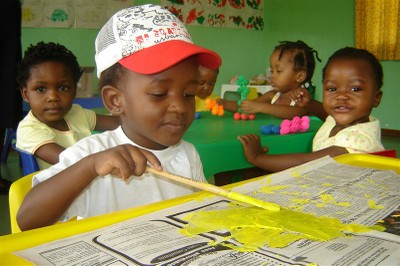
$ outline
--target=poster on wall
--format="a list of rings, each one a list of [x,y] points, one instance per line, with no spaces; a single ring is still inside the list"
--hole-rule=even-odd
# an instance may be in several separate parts
[[[184,0],[161,0],[162,5],[168,9],[187,25],[193,26],[216,27],[227,28],[248,29],[261,31],[264,27],[263,10],[263,4],[264,0]]]
[[[114,13],[124,8],[135,5],[133,0],[24,0],[22,7],[22,27],[30,27],[61,28],[82,28],[97,29],[101,28]]]

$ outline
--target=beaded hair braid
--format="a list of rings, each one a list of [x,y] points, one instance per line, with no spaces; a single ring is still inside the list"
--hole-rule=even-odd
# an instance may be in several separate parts
[[[312,79],[316,65],[314,55],[320,63],[321,61],[316,50],[315,50],[302,41],[299,40],[295,42],[289,41],[283,41],[278,44],[273,50],[280,50],[279,59],[281,58],[286,51],[294,52],[294,59],[293,57],[294,65],[294,70],[304,70],[306,73],[306,77],[302,85],[306,88],[312,93],[314,92],[315,88],[312,84]]]
[[[60,62],[64,64],[70,69],[73,76],[74,82],[76,86],[82,74],[82,70],[79,64],[75,55],[64,46],[62,45],[51,42],[47,43],[43,42],[40,42],[35,45],[32,45],[25,51],[23,60],[18,64],[18,68],[17,81],[19,85],[17,89],[22,89],[25,85],[30,76],[30,72],[31,68],[38,64],[45,62],[51,61],[56,62]]]

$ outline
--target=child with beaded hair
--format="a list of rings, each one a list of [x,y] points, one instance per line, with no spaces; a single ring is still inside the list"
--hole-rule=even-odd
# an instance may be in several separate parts
[[[188,177],[206,183],[200,158],[193,145],[181,139],[194,120],[195,110],[195,96],[198,86],[199,74],[198,69],[199,65],[215,70],[221,66],[221,58],[213,51],[194,45],[183,23],[169,11],[158,5],[147,4],[124,9],[113,15],[100,31],[95,41],[97,74],[100,79],[99,84],[105,106],[111,113],[120,117],[122,125],[115,130],[89,136],[61,153],[59,163],[41,172],[33,177],[33,187],[25,198],[17,215],[17,220],[21,229],[25,230],[53,224],[59,220],[65,221],[75,216],[83,218],[160,201],[193,193],[195,189],[159,177],[146,171],[149,165],[157,169]]]
[[[72,104],[77,92],[77,85],[82,73],[82,71],[74,54],[63,45],[51,42],[40,42],[35,45],[30,45],[25,52],[24,57],[18,66],[17,82],[23,98],[30,106],[31,110],[19,124],[17,130],[17,148],[24,150],[36,156],[40,169],[45,169],[58,162],[60,153],[66,148],[74,144],[81,139],[92,134],[93,130],[102,131],[116,128],[120,125],[119,116],[102,115],[97,114],[92,110],[83,108],[77,104]]]
[[[313,140],[313,153],[271,155],[267,154],[267,147],[261,147],[259,136],[250,134],[238,138],[243,146],[245,157],[252,164],[263,169],[274,172],[282,170],[328,155],[332,157],[348,153],[365,153],[378,152],[384,150],[381,141],[380,127],[379,120],[370,115],[373,108],[379,106],[382,97],[383,71],[380,62],[367,50],[346,47],[335,52],[329,59],[323,70],[323,106],[328,116],[325,122],[318,131]],[[308,97],[303,99],[306,103],[311,99],[307,93]]]
[[[282,41],[275,47],[273,52],[270,57],[271,81],[272,90],[253,100],[243,100],[240,106],[242,113],[249,114],[263,113],[272,115],[284,119],[291,119],[296,116],[311,115],[315,114],[308,112],[307,108],[296,106],[296,102],[292,94],[296,89],[303,87],[312,91],[315,89],[312,83],[312,79],[315,67],[315,60],[314,55],[319,59],[316,51],[301,40],[295,42],[289,41]],[[226,100],[223,104],[226,110],[236,112],[238,108],[237,104],[227,103]]]

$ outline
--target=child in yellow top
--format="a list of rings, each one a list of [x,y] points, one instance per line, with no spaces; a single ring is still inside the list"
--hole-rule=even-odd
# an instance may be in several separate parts
[[[198,90],[197,90],[195,99],[196,105],[196,112],[209,111],[210,111],[206,106],[206,100],[208,99],[215,100],[221,98],[217,95],[213,93],[214,88],[216,83],[219,72],[219,69],[211,69],[201,66],[199,68],[199,85]]]
[[[306,108],[296,106],[296,102],[291,95],[291,92],[301,87],[305,87],[314,91],[312,84],[312,79],[315,67],[314,53],[319,61],[317,52],[302,41],[290,42],[292,41],[283,41],[276,47],[270,57],[271,81],[272,90],[259,97],[254,100],[243,100],[240,107],[243,113],[250,114],[263,113],[268,114],[285,119],[292,119],[294,116],[313,115],[308,113]],[[231,111],[237,111],[237,106],[233,108],[224,105],[225,109]]]
[[[24,57],[18,66],[18,72],[17,79],[23,99],[30,105],[31,110],[19,124],[17,130],[17,147],[35,155],[38,160],[40,169],[45,169],[59,161],[59,154],[65,149],[85,137],[91,135],[93,130],[103,131],[116,128],[120,123],[118,116],[98,115],[93,110],[85,109],[73,102],[77,92],[77,84],[82,74],[82,71],[74,54],[61,44],[40,42],[35,45],[31,45],[25,52]]]
[[[365,50],[346,47],[335,52],[329,59],[323,71],[323,107],[329,116],[319,130],[313,140],[313,152],[306,154],[293,154],[271,155],[265,153],[269,149],[261,147],[260,138],[256,135],[245,135],[238,138],[243,146],[246,159],[252,164],[263,169],[275,172],[313,160],[327,155],[332,156],[348,153],[363,153],[376,152],[384,150],[380,137],[380,125],[378,120],[370,115],[372,108],[379,106],[382,97],[383,71],[379,61],[372,54]]]
[[[105,107],[113,114],[120,116],[121,126],[114,130],[89,136],[81,140],[61,153],[59,163],[42,171],[33,177],[33,187],[26,196],[17,215],[17,221],[22,231],[52,224],[59,220],[66,221],[75,216],[84,218],[173,198],[193,193],[196,189],[165,179],[146,171],[147,166],[184,176],[200,182],[206,182],[200,158],[193,144],[187,142],[181,139],[194,120],[195,108],[195,96],[199,80],[198,65],[213,69],[220,68],[221,58],[214,52],[194,44],[182,22],[168,10],[158,5],[147,4],[122,9],[112,16],[99,32],[95,44],[97,73]]]

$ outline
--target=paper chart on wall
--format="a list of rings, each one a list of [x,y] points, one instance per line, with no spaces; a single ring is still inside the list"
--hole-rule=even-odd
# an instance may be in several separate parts
[[[165,0],[161,0],[162,5],[166,7],[182,21],[187,25],[196,26],[242,29],[263,30],[264,26],[264,10],[263,12],[264,1],[262,0],[247,1],[243,0],[226,0],[204,1],[187,1]]]
[[[54,28],[81,28],[100,29],[113,14],[122,9],[134,5],[134,0],[24,0],[22,7],[22,27],[37,27]]]

